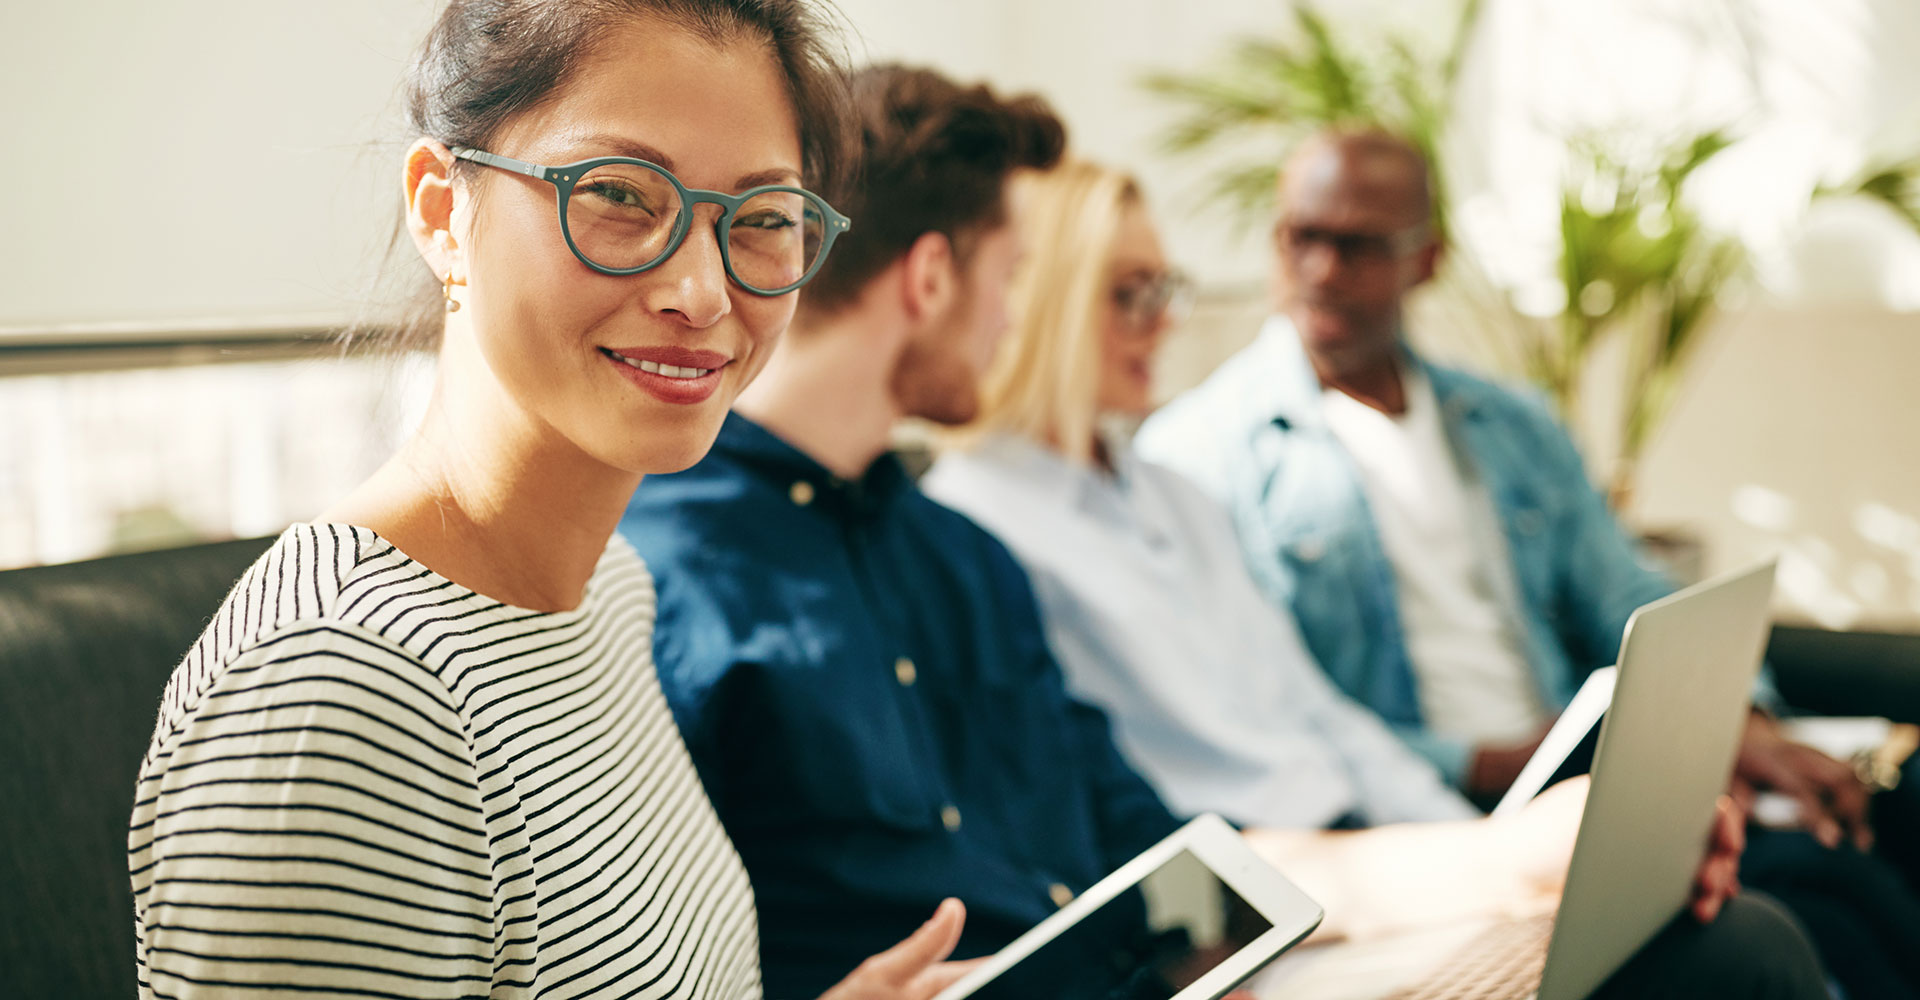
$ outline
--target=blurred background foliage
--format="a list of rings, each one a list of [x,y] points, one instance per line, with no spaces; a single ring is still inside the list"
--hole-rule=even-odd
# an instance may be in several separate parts
[[[1615,453],[1599,456],[1610,473],[1609,491],[1617,505],[1631,498],[1638,458],[1672,407],[1721,305],[1748,292],[1752,276],[1751,250],[1736,236],[1707,225],[1685,195],[1700,171],[1741,138],[1736,122],[1705,129],[1615,128],[1562,135],[1568,153],[1557,204],[1556,293],[1544,302],[1497,283],[1470,243],[1450,239],[1441,275],[1431,291],[1447,328],[1432,333],[1476,346],[1479,355],[1540,387],[1583,441],[1608,441]],[[1149,75],[1142,84],[1177,112],[1162,141],[1171,153],[1214,157],[1201,197],[1250,227],[1270,222],[1279,165],[1297,141],[1325,127],[1379,127],[1407,137],[1426,152],[1433,166],[1438,232],[1450,237],[1459,203],[1450,183],[1449,134],[1461,117],[1459,82],[1485,15],[1483,0],[1461,0],[1451,37],[1438,44],[1378,27],[1341,26],[1307,3],[1296,3],[1286,37],[1242,37],[1209,70]],[[1873,163],[1849,181],[1807,189],[1806,201],[1838,197],[1871,198],[1920,233],[1920,155]],[[1618,383],[1592,386],[1588,369],[1598,352],[1623,351]],[[1602,408],[1618,425],[1605,428],[1584,427],[1583,388],[1613,395]]]

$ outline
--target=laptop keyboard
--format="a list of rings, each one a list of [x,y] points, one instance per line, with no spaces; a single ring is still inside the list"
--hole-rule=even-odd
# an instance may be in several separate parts
[[[1384,1000],[1523,1000],[1538,990],[1553,926],[1553,914],[1549,913],[1530,918],[1498,923],[1470,941],[1429,975],[1427,982],[1392,993]]]

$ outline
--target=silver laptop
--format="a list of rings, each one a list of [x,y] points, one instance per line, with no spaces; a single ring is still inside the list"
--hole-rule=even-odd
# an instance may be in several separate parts
[[[1727,787],[1767,635],[1774,564],[1769,563],[1704,582],[1637,609],[1626,627],[1612,697],[1593,762],[1592,781],[1559,908],[1551,918],[1494,920],[1360,943],[1302,947],[1255,984],[1257,996],[1295,1000],[1439,1000],[1456,997],[1495,1000],[1584,1000],[1686,906],[1710,831],[1716,799]]]

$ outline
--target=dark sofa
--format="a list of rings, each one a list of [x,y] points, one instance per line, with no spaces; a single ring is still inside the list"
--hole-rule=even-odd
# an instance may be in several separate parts
[[[1837,632],[1817,628],[1775,625],[1767,651],[1782,698],[1798,712],[1816,715],[1853,716],[1884,716],[1897,722],[1920,723],[1920,635],[1882,632]]]
[[[82,563],[0,572],[0,821],[6,851],[0,857],[0,999],[122,1000],[135,994],[130,895],[125,844],[133,785],[166,679],[240,574],[272,542],[265,538],[106,558]],[[1920,723],[1920,636],[1835,632],[1776,627],[1769,653],[1781,690],[1790,703],[1825,714],[1877,714]]]
[[[272,541],[264,538],[105,558],[86,562],[0,572],[0,838],[0,997],[40,1000],[125,1000],[135,994],[131,898],[126,860],[126,830],[138,767],[152,733],[160,695],[173,668],[198,635],[237,578]]]

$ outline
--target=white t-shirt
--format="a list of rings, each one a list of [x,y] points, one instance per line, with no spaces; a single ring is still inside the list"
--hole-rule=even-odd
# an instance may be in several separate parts
[[[292,526],[244,576],[168,684],[137,788],[129,839],[140,997],[291,997],[295,996],[740,998],[760,995],[756,918],[747,874],[711,807],[659,687],[650,656],[655,597],[647,569],[624,539],[612,538],[577,609],[551,614],[507,606],[440,577],[364,527],[304,524]]]
[[[1515,591],[1509,557],[1491,500],[1481,483],[1467,475],[1449,442],[1433,387],[1421,371],[1403,370],[1407,411],[1396,418],[1333,389],[1325,391],[1323,411],[1329,428],[1355,461],[1383,548],[1394,570],[1403,630],[1427,725],[1438,735],[1476,743],[1518,740],[1531,735],[1547,720],[1511,608]]]

